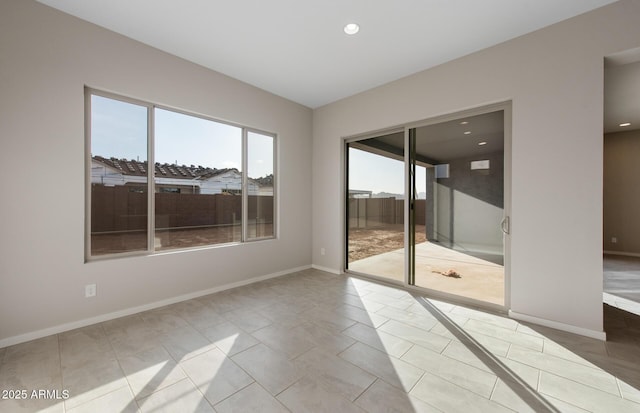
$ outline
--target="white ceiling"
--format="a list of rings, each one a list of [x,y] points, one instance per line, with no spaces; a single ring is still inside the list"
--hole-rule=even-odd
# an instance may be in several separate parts
[[[315,108],[505,41],[610,3],[616,0],[456,0],[240,0],[232,1],[210,0],[38,0],[43,3],[170,53],[310,107]],[[357,22],[362,28],[356,36],[346,36],[341,28],[348,22]]]

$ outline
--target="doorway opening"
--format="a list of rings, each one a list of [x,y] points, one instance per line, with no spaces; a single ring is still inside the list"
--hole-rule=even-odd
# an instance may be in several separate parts
[[[640,47],[605,57],[604,100],[604,144],[603,173],[603,299],[605,303],[623,310],[640,315],[640,221],[637,216],[640,208],[640,164],[638,160],[640,153]]]

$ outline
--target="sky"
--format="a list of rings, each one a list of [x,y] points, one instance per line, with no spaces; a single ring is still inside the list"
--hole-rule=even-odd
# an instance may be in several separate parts
[[[236,168],[241,171],[242,135],[241,128],[167,110],[155,108],[155,162],[172,164],[201,166],[221,169],[226,168]],[[92,99],[91,152],[93,156],[114,157],[147,161],[147,107],[93,95]],[[248,132],[248,175],[252,178],[262,177],[273,173],[273,137]]]
[[[404,162],[374,154],[354,148],[349,148],[349,189],[356,190],[368,190],[373,192],[373,194],[384,192],[403,195],[405,193],[404,188]],[[416,185],[418,193],[426,191],[426,183],[425,168],[418,166],[416,171],[417,179]]]
[[[241,128],[181,113],[155,108],[155,162],[183,165],[191,165],[222,169],[227,168],[241,169],[242,132]],[[99,96],[92,94],[91,154],[109,158],[147,160],[147,107]],[[349,147],[349,189],[369,190],[375,193],[386,192],[400,195],[404,194],[404,166],[403,162]],[[259,178],[273,173],[273,137],[248,132],[248,177]],[[424,168],[418,167],[417,192],[426,192]]]

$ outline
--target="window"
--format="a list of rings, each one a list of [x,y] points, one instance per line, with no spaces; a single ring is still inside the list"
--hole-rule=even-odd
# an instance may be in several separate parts
[[[91,95],[91,125],[90,129],[91,141],[91,197],[90,201],[91,231],[91,255],[138,251],[145,251],[148,247],[148,175],[146,171],[148,163],[147,154],[148,116],[146,107],[122,101],[110,99],[96,95]],[[129,164],[134,170],[130,171]]]
[[[172,110],[148,103],[87,89],[87,141],[89,150],[87,188],[87,258],[126,253],[136,254],[209,245],[250,241],[275,237],[275,135]]]
[[[252,132],[248,132],[247,154],[248,160],[247,164],[248,170],[248,208],[247,235],[249,239],[256,239],[274,236],[273,222],[274,212],[274,157],[272,137],[268,135]]]

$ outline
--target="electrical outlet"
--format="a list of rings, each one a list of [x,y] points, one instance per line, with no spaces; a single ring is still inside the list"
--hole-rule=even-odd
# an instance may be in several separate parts
[[[326,252],[325,248],[321,248],[320,251],[321,255],[324,256]]]
[[[611,239],[611,243],[615,243],[613,244],[617,243],[617,237],[612,237]]]
[[[90,284],[85,286],[85,298],[88,298],[95,297],[97,293],[97,288],[96,284]]]

